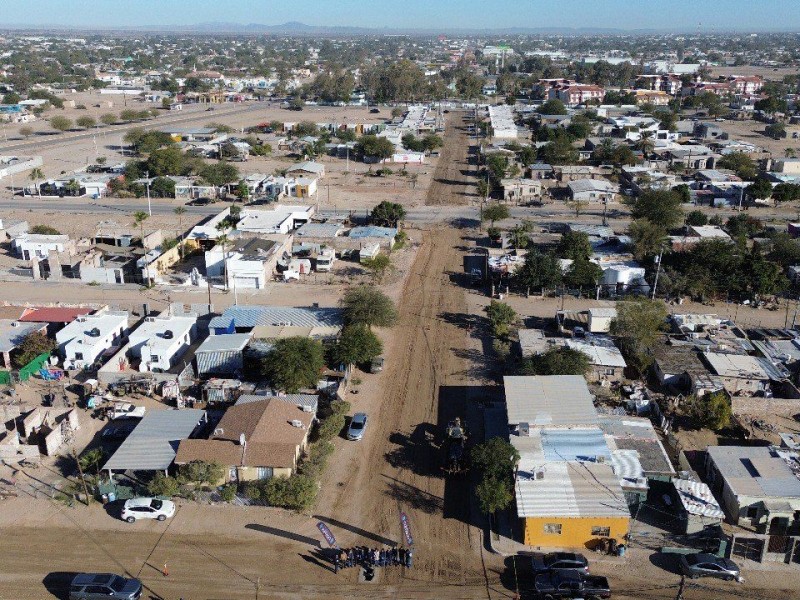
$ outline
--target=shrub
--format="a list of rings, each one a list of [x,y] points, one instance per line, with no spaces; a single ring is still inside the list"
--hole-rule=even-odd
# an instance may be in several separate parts
[[[316,481],[312,477],[305,475],[295,475],[288,478],[273,478],[268,480],[264,488],[264,496],[270,505],[286,508],[300,512],[309,509],[315,501],[318,488]]]
[[[158,472],[148,484],[147,487],[149,493],[154,496],[165,496],[169,497],[176,496],[179,491],[179,483],[176,479]]]
[[[180,467],[178,477],[179,482],[184,483],[184,482],[203,483],[213,485],[217,484],[223,477],[224,473],[223,467],[219,464],[215,462],[198,461],[192,461]]]
[[[227,484],[220,489],[219,492],[221,499],[225,502],[232,502],[235,498],[237,489],[235,484]]]

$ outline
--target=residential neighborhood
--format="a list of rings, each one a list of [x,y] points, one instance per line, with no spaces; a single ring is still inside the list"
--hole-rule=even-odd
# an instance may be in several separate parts
[[[399,11],[358,1],[330,7],[308,0],[259,12],[248,2],[133,4],[111,2],[76,15],[52,0],[10,1],[0,24],[0,530],[0,598],[248,599],[253,598],[592,598],[709,600],[794,598],[800,587],[800,24],[793,10],[728,0],[714,7],[577,2],[571,7],[410,2]]]

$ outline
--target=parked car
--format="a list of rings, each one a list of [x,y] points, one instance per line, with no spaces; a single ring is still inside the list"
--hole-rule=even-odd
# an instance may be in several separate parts
[[[130,499],[126,501],[123,507],[121,515],[122,519],[129,523],[133,523],[138,519],[156,519],[159,521],[163,521],[175,514],[176,507],[173,501],[154,498],[143,497]]]
[[[364,413],[356,413],[353,417],[347,432],[347,439],[353,441],[360,441],[363,437],[365,429],[367,425],[367,415]]]
[[[122,402],[118,402],[113,405],[110,411],[109,417],[111,420],[133,418],[141,418],[145,415],[146,409],[144,406],[136,406],[130,403]]]
[[[729,580],[739,579],[740,573],[740,569],[734,562],[728,559],[719,557],[713,554],[703,553],[682,555],[680,561],[681,569],[684,574],[690,578],[707,577],[714,577]]]
[[[571,571],[580,572],[587,575],[589,574],[589,568],[588,561],[585,556],[579,553],[563,552],[555,552],[546,554],[539,553],[532,556],[532,565],[534,573],[536,574],[548,571]]]
[[[374,374],[382,372],[384,368],[384,364],[385,360],[383,356],[380,356],[375,358],[371,361],[370,372]]]
[[[199,198],[186,203],[190,206],[204,206],[215,202],[211,198],[203,197],[204,198]]]
[[[370,111],[371,114],[379,114],[380,112],[381,111],[377,108],[372,108]]]
[[[138,579],[129,579],[113,574],[102,574],[82,573],[75,576],[70,584],[69,600],[97,600],[101,599],[108,600],[137,600],[141,597],[142,585]]]
[[[574,571],[549,571],[535,576],[534,587],[538,597],[544,600],[567,599],[581,598],[586,600],[593,599],[606,599],[612,597],[607,577],[587,575]]]

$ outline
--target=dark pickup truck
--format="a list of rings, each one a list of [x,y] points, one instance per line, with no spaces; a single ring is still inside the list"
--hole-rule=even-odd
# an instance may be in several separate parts
[[[612,597],[607,578],[600,576],[587,575],[573,571],[550,571],[536,576],[534,585],[537,596],[543,600],[571,599],[580,598],[586,600],[606,599]]]

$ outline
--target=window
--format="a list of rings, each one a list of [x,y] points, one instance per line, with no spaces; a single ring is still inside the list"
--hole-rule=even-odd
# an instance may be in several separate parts
[[[599,537],[610,537],[610,527],[594,526],[591,529],[591,535]]]
[[[273,477],[273,469],[270,467],[257,467],[257,479],[267,479]]]
[[[544,523],[544,534],[550,534],[559,535],[561,534],[562,526],[560,523]]]
[[[608,368],[605,370],[605,374],[613,376],[615,373],[615,369],[613,368]]]
[[[83,353],[77,352],[75,354],[75,360],[83,360]]]

